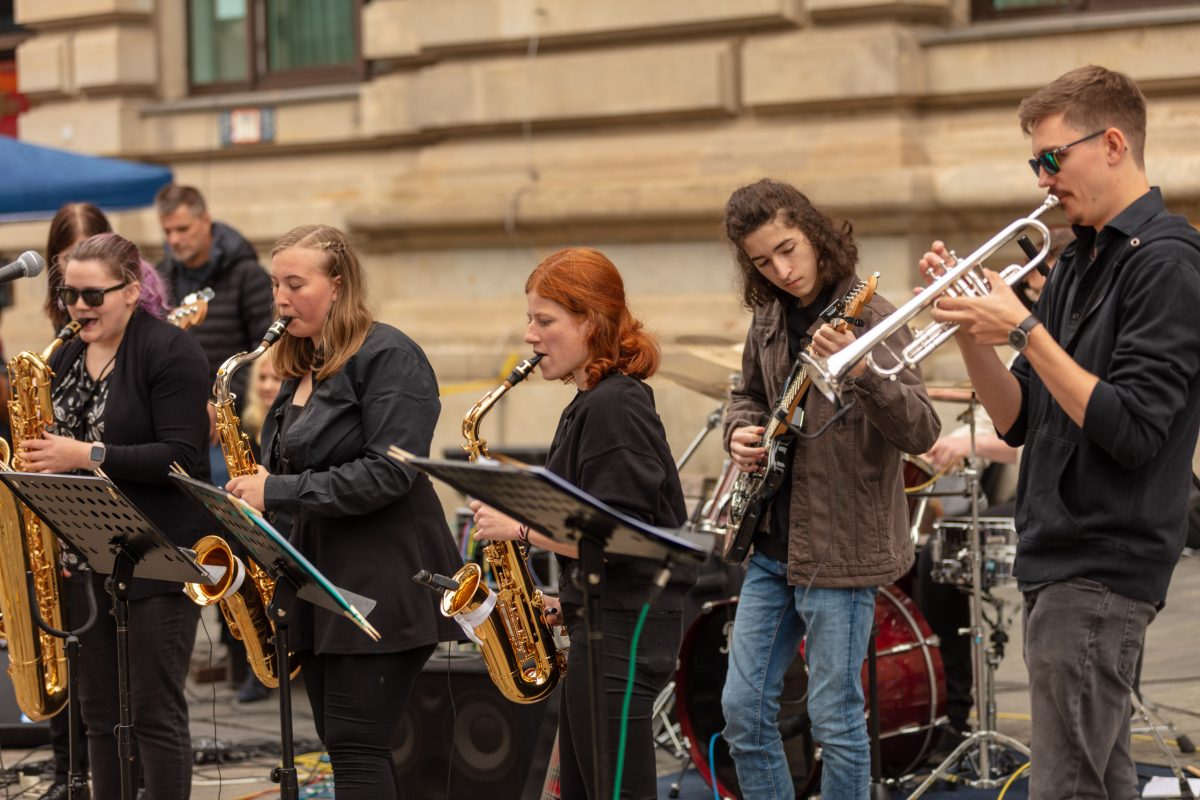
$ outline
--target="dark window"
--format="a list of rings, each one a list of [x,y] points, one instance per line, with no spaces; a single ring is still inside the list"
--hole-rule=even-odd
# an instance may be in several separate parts
[[[1143,10],[1193,4],[1196,0],[972,0],[972,15],[975,20],[1011,19],[1026,17],[1052,15],[1061,15],[1085,12],[1128,10]]]
[[[188,28],[190,81],[194,92],[221,91],[303,85],[361,79],[363,74],[359,22],[363,0],[189,0]]]

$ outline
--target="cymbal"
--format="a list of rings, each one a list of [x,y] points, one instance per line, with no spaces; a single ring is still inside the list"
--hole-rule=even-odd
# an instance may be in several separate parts
[[[740,373],[742,344],[673,346],[664,347],[662,365],[658,374],[684,387],[716,399],[724,399]]]

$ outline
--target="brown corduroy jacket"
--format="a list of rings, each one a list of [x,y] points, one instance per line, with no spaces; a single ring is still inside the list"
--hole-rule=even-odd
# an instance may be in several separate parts
[[[789,514],[788,583],[830,588],[888,585],[907,572],[913,562],[914,546],[910,536],[901,466],[901,453],[921,454],[932,446],[940,432],[940,422],[927,395],[919,370],[903,370],[896,380],[888,380],[868,369],[864,375],[850,380],[843,399],[854,406],[817,439],[797,439],[793,447],[792,486]],[[791,366],[783,304],[774,300],[755,309],[743,352],[743,383],[732,395],[725,417],[724,439],[727,450],[732,432],[743,425],[761,425],[778,399]],[[805,397],[803,432],[815,432],[833,416],[836,408],[813,386]],[[860,312],[865,326],[851,329],[859,338],[896,308],[877,294]],[[887,340],[895,353],[912,339],[906,326]],[[858,277],[849,277],[836,286],[835,297],[845,296]],[[891,364],[886,353],[876,359]],[[763,514],[763,524],[769,524],[770,514]],[[809,334],[824,323],[818,319]]]

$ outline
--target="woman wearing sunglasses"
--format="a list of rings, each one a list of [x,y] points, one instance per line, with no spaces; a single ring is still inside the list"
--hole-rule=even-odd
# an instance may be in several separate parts
[[[65,203],[56,213],[51,222],[46,250],[47,270],[47,297],[43,308],[56,333],[72,319],[58,290],[63,282],[64,255],[75,245],[92,236],[113,231],[110,222],[101,210],[92,203]],[[162,279],[149,262],[141,260],[138,276],[142,287],[138,305],[145,311],[161,319],[168,310],[167,291]]]
[[[193,337],[146,312],[140,305],[145,293],[138,250],[131,242],[111,232],[87,238],[66,253],[61,285],[55,291],[71,318],[81,323],[80,333],[51,356],[54,425],[42,438],[24,442],[21,453],[27,470],[68,474],[101,468],[125,495],[176,544],[189,547],[210,527],[202,511],[190,502],[166,479],[170,465],[176,462],[196,477],[207,478],[207,361]],[[184,682],[200,611],[182,592],[179,584],[134,578],[129,594],[129,643],[134,735],[148,800],[173,800],[190,796],[192,756]],[[88,590],[94,593],[102,608],[94,625],[82,635],[78,668],[79,692],[88,738],[94,798],[119,797],[120,775],[115,729],[119,718],[115,622],[105,609],[103,577],[87,571],[73,571],[65,590],[71,620],[86,619]]]

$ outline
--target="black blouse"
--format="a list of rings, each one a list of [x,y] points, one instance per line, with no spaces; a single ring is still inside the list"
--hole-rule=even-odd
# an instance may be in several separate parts
[[[411,577],[421,569],[452,575],[462,564],[430,480],[386,455],[391,444],[427,456],[440,409],[436,377],[418,344],[393,327],[376,322],[362,346],[335,375],[314,384],[311,396],[282,433],[280,425],[293,402],[298,380],[285,379],[263,426],[263,442],[269,476],[265,486],[265,507],[275,521],[290,516],[291,540],[333,584],[377,601],[368,619],[383,637],[375,644],[345,618],[301,602],[292,630],[297,637],[296,649],[339,654],[396,652],[459,638],[459,628],[438,612],[439,596],[413,583]]]

